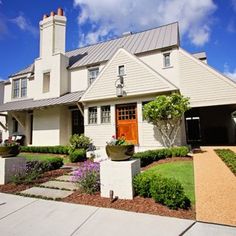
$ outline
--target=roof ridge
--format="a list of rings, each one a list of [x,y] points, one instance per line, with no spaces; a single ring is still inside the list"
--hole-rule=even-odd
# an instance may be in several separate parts
[[[117,40],[124,37],[132,37],[130,36],[145,32],[149,31],[163,27],[165,27],[169,25],[179,24],[178,21],[177,21],[170,23],[166,24],[151,28],[137,32],[132,33],[131,35],[125,36],[118,36],[115,38],[104,41],[102,41],[92,44],[80,47],[77,48],[72,50],[66,51],[66,53],[68,53],[81,49],[88,47],[90,47],[100,44],[108,42],[115,40]]]

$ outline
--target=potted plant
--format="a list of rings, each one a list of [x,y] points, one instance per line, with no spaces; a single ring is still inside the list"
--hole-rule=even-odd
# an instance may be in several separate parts
[[[130,143],[125,140],[125,137],[116,138],[115,136],[112,136],[112,140],[109,142],[107,142],[106,148],[106,152],[109,158],[113,161],[121,161],[130,159],[134,153],[134,145]]]
[[[6,143],[2,146],[0,146],[0,157],[4,158],[9,157],[13,157],[17,156],[20,152],[20,149],[19,144],[18,144],[14,142],[7,143],[9,142]]]

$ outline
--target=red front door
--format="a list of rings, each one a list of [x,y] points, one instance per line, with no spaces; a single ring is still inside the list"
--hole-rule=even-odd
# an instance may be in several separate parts
[[[128,142],[130,142],[134,144],[138,144],[138,132],[137,113],[137,105],[135,104],[124,104],[120,105],[117,105],[116,108],[116,125],[117,137],[125,137]]]

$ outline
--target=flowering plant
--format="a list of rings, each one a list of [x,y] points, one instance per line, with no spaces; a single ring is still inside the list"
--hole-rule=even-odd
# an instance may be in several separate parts
[[[107,145],[116,146],[130,145],[130,143],[126,141],[126,140],[125,136],[122,136],[118,138],[117,139],[115,135],[113,135],[111,140],[108,142],[107,141]]]
[[[76,182],[79,186],[81,191],[89,194],[93,194],[100,190],[100,167],[99,163],[95,162],[87,161],[83,163],[81,167],[80,167],[76,170],[73,173],[72,181]]]

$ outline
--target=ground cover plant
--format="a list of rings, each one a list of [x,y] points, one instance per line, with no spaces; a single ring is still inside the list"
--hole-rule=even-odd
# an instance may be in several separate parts
[[[215,151],[217,154],[224,162],[230,169],[234,174],[235,176],[236,174],[236,152],[235,154],[232,150],[228,149],[215,149]]]

